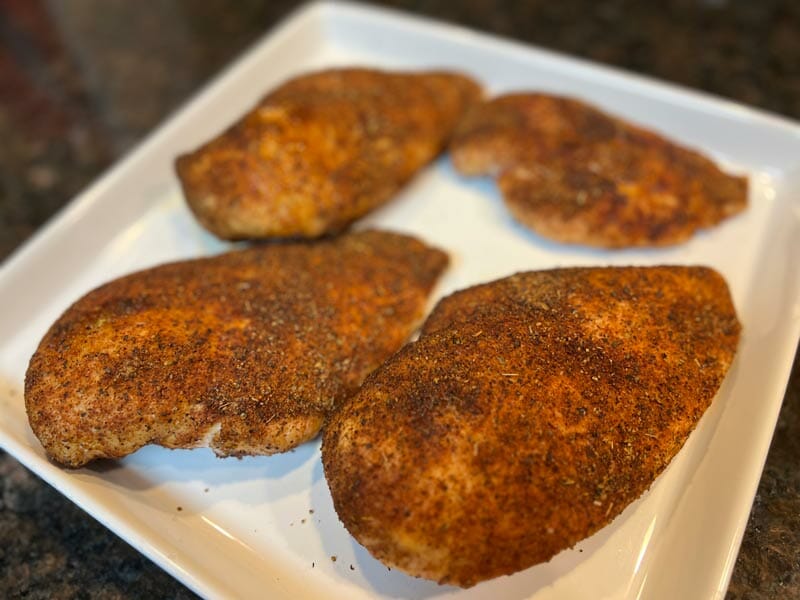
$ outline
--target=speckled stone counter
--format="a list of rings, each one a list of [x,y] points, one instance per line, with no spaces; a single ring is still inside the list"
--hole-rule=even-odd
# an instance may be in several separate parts
[[[145,3],[122,0],[5,0],[0,7],[0,257],[6,257],[54,213],[175,109],[209,78],[296,6],[293,2],[163,0]],[[562,0],[556,2],[395,0],[384,4],[640,72],[800,119],[800,3],[793,0],[671,0],[660,3]],[[4,453],[0,455],[0,598],[188,598],[194,595]],[[727,597],[735,599],[800,597],[800,369],[796,363]]]

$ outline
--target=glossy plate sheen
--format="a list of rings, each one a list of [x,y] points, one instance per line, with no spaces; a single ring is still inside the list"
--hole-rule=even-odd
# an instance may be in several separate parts
[[[194,590],[207,597],[364,598],[432,597],[538,599],[585,597],[589,589],[593,598],[714,598],[724,593],[742,536],[785,389],[800,328],[800,131],[799,125],[725,101],[468,31],[380,10],[344,4],[313,4],[294,14],[73,203],[0,269],[0,378],[0,443],[31,469]],[[436,295],[522,270],[572,265],[709,264],[725,274],[744,326],[740,352],[717,398],[682,451],[648,493],[602,531],[546,564],[463,591],[412,578],[378,564],[346,533],[334,513],[320,464],[318,442],[282,456],[219,460],[209,451],[170,451],[150,446],[119,462],[68,472],[49,464],[28,426],[21,395],[26,363],[47,327],[78,296],[115,276],[165,261],[214,253],[225,248],[196,224],[182,202],[171,161],[235,120],[268,89],[289,76],[320,66],[366,64],[392,68],[448,67],[466,71],[486,82],[493,94],[513,89],[536,89],[575,95],[707,152],[731,170],[750,174],[752,185],[749,210],[679,247],[658,250],[600,251],[556,244],[537,237],[511,221],[491,181],[460,178],[445,156],[421,174],[392,202],[358,226],[375,225],[412,233],[451,252],[454,264]]]

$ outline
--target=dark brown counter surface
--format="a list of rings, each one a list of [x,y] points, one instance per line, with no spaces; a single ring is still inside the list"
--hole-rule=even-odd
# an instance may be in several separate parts
[[[0,0],[0,259],[7,256],[51,216],[175,109],[206,81],[298,4],[286,1],[164,0],[143,3],[127,0]],[[662,2],[587,1],[395,0],[383,4],[513,38],[699,89],[800,120],[800,3],[796,0],[670,0]],[[0,598],[188,598],[194,595],[11,458],[0,452]],[[800,598],[800,368],[796,362],[727,598]]]

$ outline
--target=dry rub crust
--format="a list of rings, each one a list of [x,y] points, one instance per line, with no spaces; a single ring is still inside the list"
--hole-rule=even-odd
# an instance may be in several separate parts
[[[700,267],[658,267],[650,268],[583,268],[524,273],[458,292],[443,300],[429,317],[419,340],[403,348],[368,377],[358,393],[335,411],[324,431],[322,459],[337,513],[351,534],[382,562],[417,576],[466,587],[541,563],[606,525],[646,490],[676,454],[716,394],[736,351],[740,328],[725,281],[715,271]]]
[[[747,178],[725,174],[709,159],[697,152],[677,145],[658,135],[615,118],[577,100],[541,94],[513,94],[500,97],[477,106],[465,117],[451,144],[453,163],[465,174],[487,174],[496,176],[507,206],[520,222],[543,236],[563,242],[613,248],[636,246],[663,246],[684,242],[699,229],[711,227],[747,208]]]
[[[30,361],[25,384],[25,399],[30,425],[51,459],[76,468],[96,458],[119,458],[149,443],[177,449],[210,445],[219,456],[282,452],[315,436],[332,406],[353,392],[365,376],[400,346],[422,318],[429,292],[448,262],[445,254],[407,236],[370,230],[320,242],[257,246],[216,256],[167,264],[123,277],[97,288],[76,302],[50,328]]]
[[[284,237],[314,237],[343,230],[353,221],[390,199],[407,180],[441,152],[466,108],[481,97],[481,87],[469,77],[446,72],[394,73],[369,69],[349,68],[320,71],[289,80],[265,97],[236,124],[195,151],[177,158],[176,167],[188,204],[200,222],[218,237],[229,239]]]

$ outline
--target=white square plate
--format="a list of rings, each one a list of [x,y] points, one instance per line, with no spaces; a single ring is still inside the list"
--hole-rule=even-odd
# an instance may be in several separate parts
[[[550,598],[585,597],[588,589],[594,598],[712,598],[725,592],[782,400],[800,329],[800,131],[799,125],[725,101],[457,28],[356,5],[323,3],[308,5],[271,33],[57,217],[0,269],[0,379],[0,443],[22,462],[188,586],[207,597],[365,598],[369,597]],[[350,63],[400,68],[444,67],[465,71],[484,81],[493,94],[511,89],[536,89],[576,95],[706,152],[727,167],[751,176],[750,206],[746,212],[680,246],[658,250],[600,251],[546,242],[513,223],[491,181],[460,178],[444,156],[418,176],[396,199],[361,223],[409,232],[450,251],[455,262],[436,295],[520,270],[572,265],[703,263],[715,267],[727,277],[744,329],[739,355],[713,405],[676,459],[648,493],[602,531],[546,564],[463,591],[411,578],[375,562],[344,530],[334,512],[320,464],[318,442],[281,456],[219,460],[208,450],[170,451],[150,446],[112,465],[67,472],[48,462],[28,426],[21,392],[27,361],[50,323],[78,296],[115,276],[168,260],[209,254],[227,247],[199,228],[184,206],[172,167],[172,159],[225,127],[251,106],[264,92],[287,77],[313,68]]]

